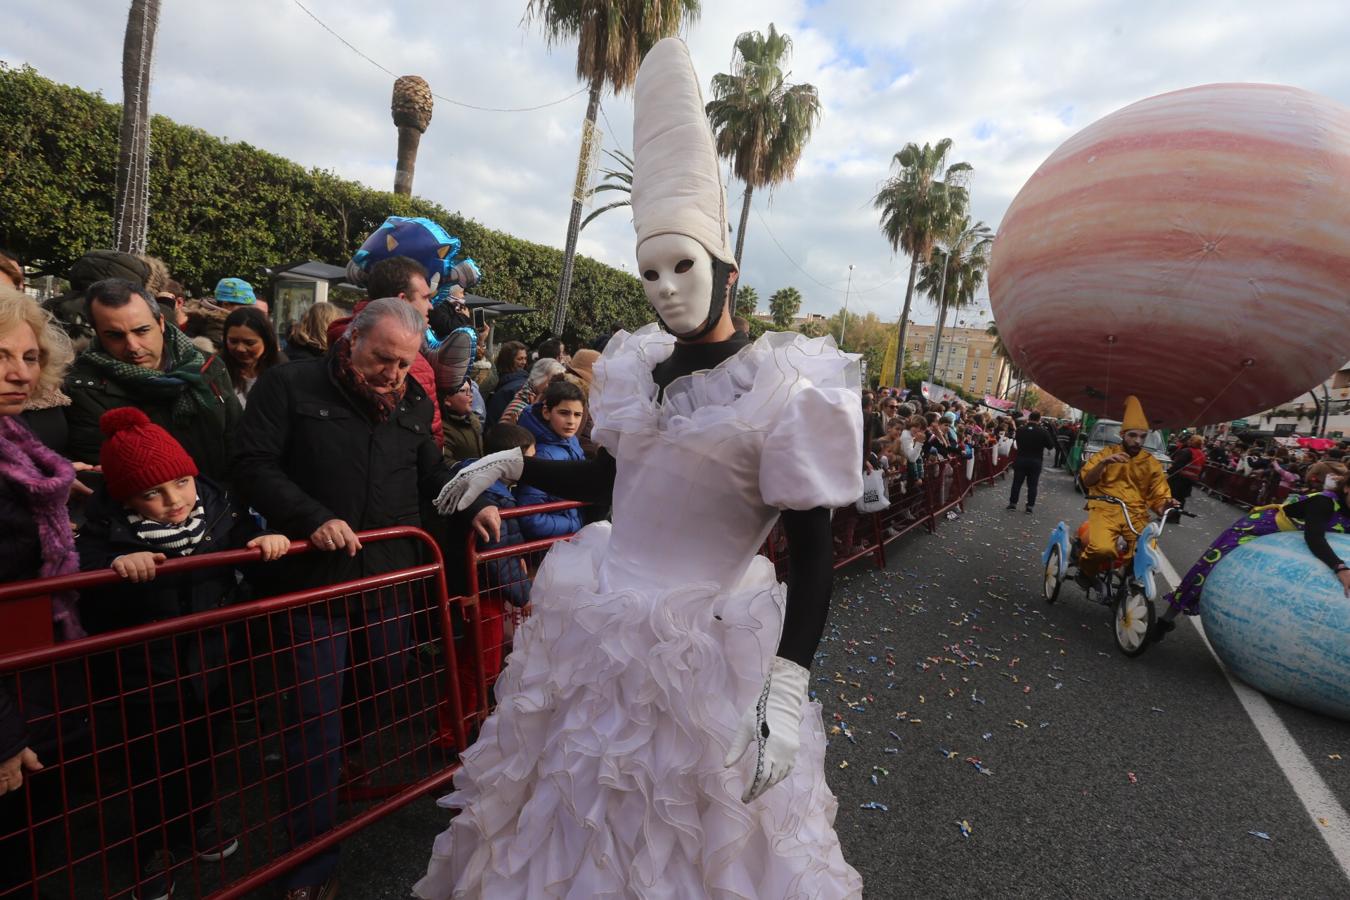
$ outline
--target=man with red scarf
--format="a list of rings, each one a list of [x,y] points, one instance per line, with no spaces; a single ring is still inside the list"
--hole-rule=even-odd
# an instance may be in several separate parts
[[[421,561],[418,547],[410,541],[388,541],[363,547],[358,531],[401,525],[421,526],[420,499],[433,496],[451,476],[432,430],[433,401],[418,381],[408,376],[421,352],[425,317],[404,299],[384,298],[366,304],[325,356],[268,369],[254,386],[238,436],[233,472],[246,501],[266,519],[269,527],[296,540],[308,540],[317,551],[275,564],[281,573],[272,593],[343,582],[412,567]],[[336,819],[339,784],[347,750],[359,742],[357,706],[374,701],[343,699],[344,670],[352,666],[362,697],[388,697],[390,686],[401,684],[410,637],[412,599],[405,590],[387,589],[363,593],[359,601],[298,607],[289,623],[295,690],[285,741],[290,832],[296,846],[331,829]],[[333,896],[337,848],[309,859],[285,878],[287,900],[313,900]],[[496,509],[474,519],[484,536],[497,537]]]

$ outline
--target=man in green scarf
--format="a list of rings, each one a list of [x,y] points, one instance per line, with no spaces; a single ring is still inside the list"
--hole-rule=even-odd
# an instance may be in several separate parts
[[[194,459],[200,471],[222,485],[229,482],[230,437],[242,414],[223,361],[218,356],[204,356],[178,328],[165,321],[158,305],[146,289],[131,281],[113,278],[94,283],[85,294],[86,316],[95,333],[93,345],[74,362],[64,386],[72,401],[66,415],[69,432],[68,454],[75,460],[97,464],[104,436],[98,428],[99,417],[108,409],[127,406],[136,407],[177,439]]]

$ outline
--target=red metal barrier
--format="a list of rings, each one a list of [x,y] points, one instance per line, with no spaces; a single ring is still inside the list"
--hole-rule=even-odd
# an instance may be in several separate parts
[[[428,555],[424,564],[347,583],[301,591],[0,657],[0,684],[18,700],[46,767],[0,801],[0,837],[0,896],[130,897],[148,857],[187,838],[187,848],[172,866],[178,896],[241,897],[419,797],[449,787],[456,757],[487,714],[521,601],[549,547],[571,535],[482,550],[475,535],[467,541],[468,597],[448,598],[441,555],[430,535],[414,528],[392,528],[360,534],[363,543],[402,539],[418,540]],[[933,532],[941,514],[962,504],[975,485],[1002,476],[1009,460],[979,453],[971,466],[961,459],[928,463],[923,480],[910,485],[898,472],[889,479],[891,505],[882,513],[860,514],[852,507],[835,512],[835,568],[869,556],[884,569],[886,545],[921,525]],[[41,602],[55,590],[88,590],[121,582],[106,570],[0,587],[0,608],[7,613],[19,602]],[[169,561],[158,568],[158,578],[259,561],[259,550],[240,550]],[[786,543],[775,527],[763,550],[786,575]],[[500,511],[504,519],[578,507],[572,502]],[[196,856],[233,835],[239,850],[209,862]],[[306,543],[295,542],[289,555],[312,552]]]
[[[176,853],[170,870],[179,896],[239,897],[412,800],[448,785],[454,771],[435,711],[440,697],[449,701],[456,747],[464,741],[458,693],[449,687],[456,670],[450,613],[440,552],[428,535],[411,527],[360,533],[363,543],[414,539],[425,549],[425,564],[341,584],[287,594],[0,657],[0,681],[25,712],[32,744],[46,766],[6,797],[0,836],[0,897],[131,897],[147,862],[161,850]],[[90,590],[122,581],[114,572],[106,570],[0,587],[0,606],[57,590]],[[259,550],[241,550],[172,560],[158,567],[157,579],[258,561]],[[209,861],[201,856],[226,847],[236,837],[237,851]],[[308,545],[296,542],[289,553],[308,553]]]
[[[549,547],[573,535],[556,536],[503,547],[480,549],[478,535],[471,529],[467,541],[468,590],[461,606],[465,615],[465,636],[457,640],[462,650],[459,664],[460,728],[473,734],[492,706],[490,693],[508,652],[511,633],[524,617],[520,607],[526,606],[532,580]],[[580,508],[583,504],[571,502],[556,502],[540,505],[499,510],[504,521],[527,516]],[[444,723],[451,712],[443,703],[440,714]]]

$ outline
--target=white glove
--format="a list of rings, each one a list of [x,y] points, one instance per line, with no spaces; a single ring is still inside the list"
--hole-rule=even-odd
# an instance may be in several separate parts
[[[746,710],[739,723],[724,764],[728,768],[734,765],[753,742],[756,748],[754,776],[748,782],[742,798],[742,803],[749,803],[791,773],[799,746],[799,731],[809,678],[809,671],[786,659],[775,656],[761,693],[755,705]]]
[[[463,468],[442,488],[435,501],[436,510],[442,515],[448,515],[466,508],[498,480],[517,481],[523,473],[523,455],[519,447],[508,450],[490,454]]]

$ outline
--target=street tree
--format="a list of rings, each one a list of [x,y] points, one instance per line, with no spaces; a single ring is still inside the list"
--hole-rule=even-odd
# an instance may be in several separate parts
[[[712,80],[713,99],[705,105],[713,127],[719,155],[731,161],[733,174],[745,184],[735,252],[736,261],[743,271],[743,251],[752,195],[756,189],[769,188],[790,180],[820,114],[820,102],[814,85],[787,83],[785,70],[791,51],[791,38],[770,24],[767,34],[752,30],[737,36],[731,73],[718,73]]]
[[[590,88],[563,258],[563,266],[555,301],[552,330],[556,335],[563,332],[571,285],[589,162],[598,145],[596,122],[602,89],[609,87],[616,95],[633,86],[642,57],[661,39],[677,34],[681,28],[696,20],[700,12],[700,0],[529,0],[525,19],[540,21],[550,45],[575,38],[577,42],[577,76]]]
[[[965,214],[968,200],[965,180],[972,167],[965,161],[947,165],[946,159],[952,144],[951,138],[944,138],[935,145],[908,143],[893,156],[892,164],[896,172],[873,198],[873,207],[880,211],[880,228],[895,252],[903,251],[910,256],[911,264],[898,329],[899,351],[896,355],[895,373],[898,378],[902,370],[911,305],[919,266],[928,262],[935,242],[953,220]]]
[[[775,328],[779,330],[787,330],[798,313],[802,303],[802,295],[795,287],[785,287],[775,292],[770,298],[769,307]]]
[[[952,220],[936,243],[930,261],[921,267],[915,289],[928,293],[938,307],[938,316],[929,378],[934,377],[947,315],[952,310],[960,310],[974,306],[977,292],[985,280],[994,234],[982,220],[972,223],[968,214]]]
[[[138,254],[145,252],[148,227],[150,164],[150,117],[149,108],[153,55],[161,4],[159,0],[132,0],[125,29],[122,62],[123,95],[113,217],[115,249],[124,252]]]

